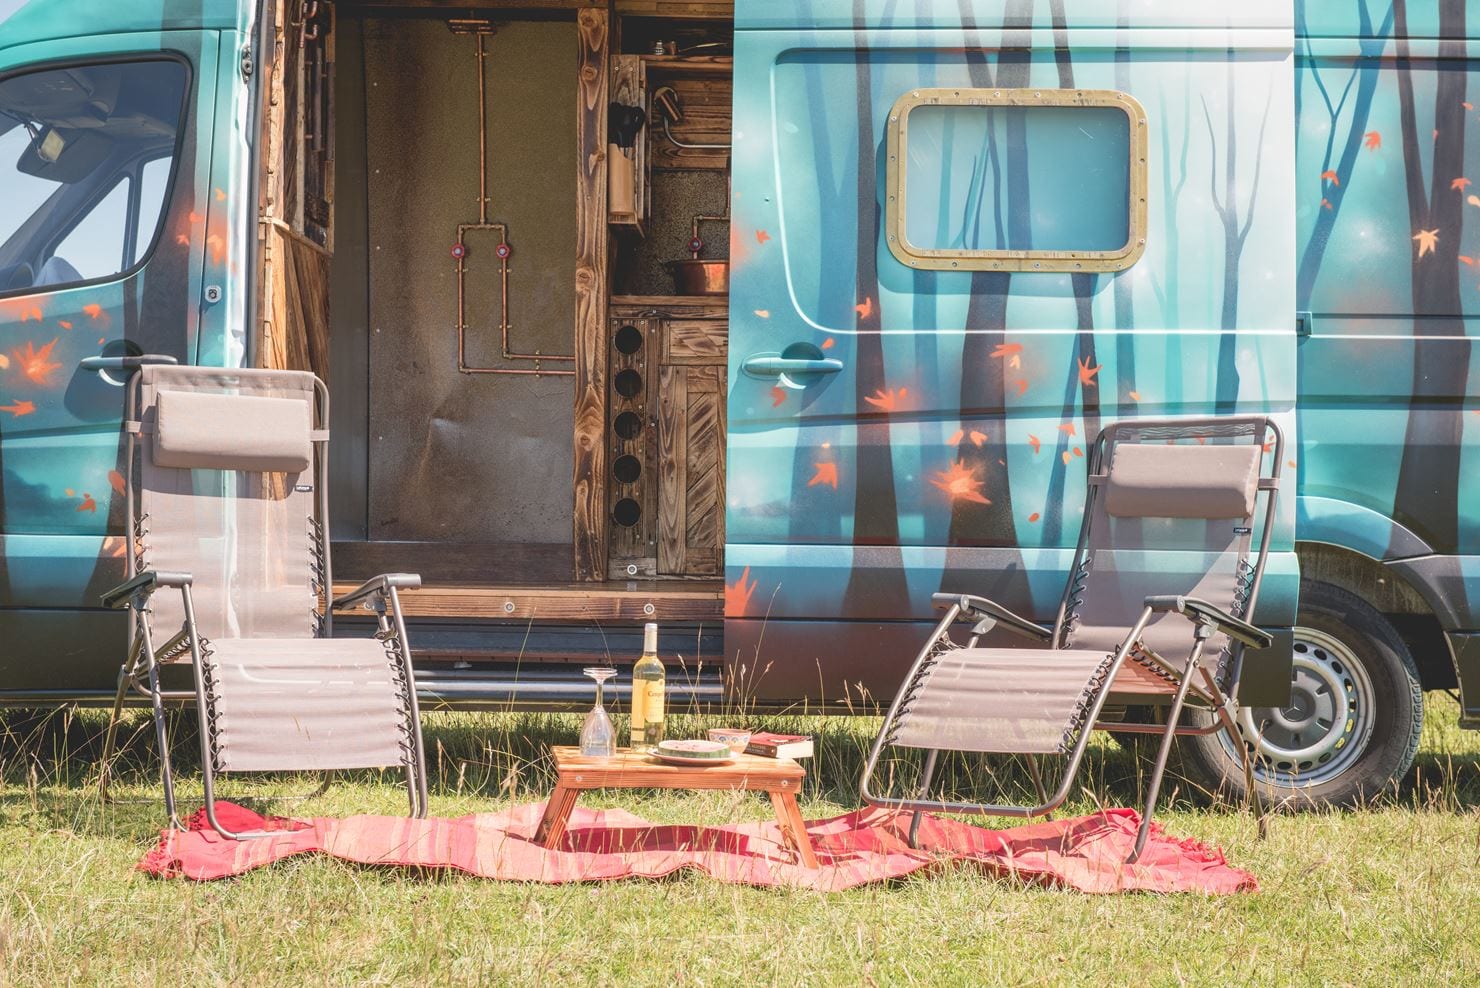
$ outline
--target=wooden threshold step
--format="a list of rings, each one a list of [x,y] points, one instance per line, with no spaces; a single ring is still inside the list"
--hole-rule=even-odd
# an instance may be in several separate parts
[[[627,621],[716,621],[723,618],[723,585],[719,581],[698,583],[673,582],[654,587],[599,584],[569,584],[554,586],[443,585],[433,584],[399,594],[406,616],[415,617],[555,621],[586,620]],[[347,593],[356,587],[352,582],[335,585],[335,594]]]

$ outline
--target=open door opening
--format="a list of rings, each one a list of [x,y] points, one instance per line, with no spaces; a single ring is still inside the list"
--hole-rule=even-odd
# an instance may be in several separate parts
[[[728,18],[681,27],[663,18],[610,18],[607,11],[504,7],[450,13],[432,6],[283,1],[269,70],[261,209],[264,249],[261,364],[310,368],[328,381],[333,400],[330,489],[336,583],[397,569],[420,572],[425,589],[406,596],[408,614],[426,621],[460,622],[462,637],[441,651],[455,658],[498,654],[468,641],[467,626],[656,621],[720,631],[723,583],[730,71]],[[607,172],[614,161],[628,178],[626,200]]]

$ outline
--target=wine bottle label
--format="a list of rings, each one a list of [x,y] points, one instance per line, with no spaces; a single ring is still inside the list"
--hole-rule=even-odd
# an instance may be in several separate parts
[[[646,694],[643,706],[643,712],[645,723],[662,723],[665,718],[665,681],[659,680],[647,683],[644,692]]]

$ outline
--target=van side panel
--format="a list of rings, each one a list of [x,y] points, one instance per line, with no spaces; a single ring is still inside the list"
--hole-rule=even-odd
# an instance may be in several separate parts
[[[1085,452],[1104,422],[1126,416],[1262,412],[1274,414],[1292,441],[1295,431],[1293,157],[1291,11],[1280,3],[1241,5],[1231,28],[1224,11],[1171,2],[1137,5],[1134,28],[1116,3],[1066,0],[1062,24],[1049,4],[741,4],[736,40],[727,545],[726,646],[756,677],[746,690],[765,697],[857,687],[886,698],[914,651],[880,633],[885,621],[916,642],[937,589],[981,592],[1042,620],[1053,619],[1072,554],[1085,492]],[[920,87],[1113,90],[1131,94],[1149,117],[1148,221],[1144,256],[1120,273],[919,271],[902,264],[886,243],[887,129],[896,99]],[[1037,221],[1033,204],[1073,193],[1078,174],[1050,157],[1033,166],[1034,149],[953,148],[946,139],[907,160],[909,168],[961,169],[976,186],[968,219],[946,210],[935,227],[1015,241]],[[1258,619],[1273,628],[1293,623],[1298,576],[1292,552],[1296,499],[1284,496]],[[843,369],[800,390],[745,372],[747,358],[808,343]],[[1099,159],[1084,162],[1085,181],[1093,179]],[[941,188],[964,180],[943,174]]]
[[[1299,343],[1300,434],[1298,538],[1347,547],[1394,566],[1423,593],[1449,632],[1480,628],[1480,315],[1480,84],[1480,24],[1461,0],[1443,0],[1436,4],[1301,4],[1295,98],[1297,113],[1296,201],[1298,258],[1297,303],[1308,333]]]

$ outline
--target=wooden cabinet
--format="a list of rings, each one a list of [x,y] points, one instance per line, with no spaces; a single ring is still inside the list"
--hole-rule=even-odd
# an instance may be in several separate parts
[[[625,353],[614,347],[612,354],[613,380],[622,370],[641,369],[643,386],[639,395],[612,395],[613,463],[626,459],[627,471],[611,478],[612,538],[609,556],[611,577],[716,578],[723,573],[727,365],[727,324],[723,306],[707,301],[672,300],[661,305],[613,305],[611,324],[614,337],[630,326],[641,332],[641,350]],[[618,426],[621,413],[641,408],[641,431],[635,434],[631,417]]]

